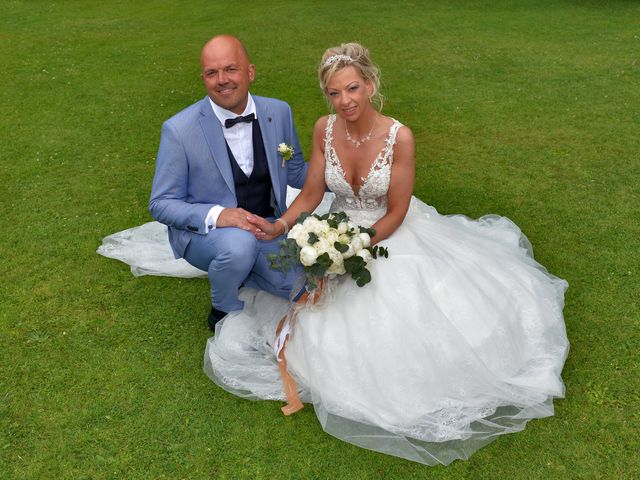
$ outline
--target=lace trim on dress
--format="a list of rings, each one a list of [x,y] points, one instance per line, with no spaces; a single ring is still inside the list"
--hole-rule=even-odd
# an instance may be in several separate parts
[[[336,119],[336,115],[330,115],[328,119],[325,134],[325,158],[326,162],[325,179],[327,186],[337,195],[331,207],[330,211],[346,211],[350,217],[355,216],[352,220],[357,221],[362,225],[371,225],[386,213],[387,201],[387,192],[390,184],[391,168],[393,164],[393,148],[395,144],[398,130],[403,125],[394,119],[383,148],[373,160],[366,177],[361,177],[362,183],[360,187],[356,189],[347,180],[339,158],[333,143],[333,129]]]

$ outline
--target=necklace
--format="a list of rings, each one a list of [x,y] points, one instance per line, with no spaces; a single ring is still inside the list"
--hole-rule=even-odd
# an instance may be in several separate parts
[[[354,148],[359,148],[362,144],[370,140],[374,130],[377,120],[377,114],[370,130],[366,136],[362,137],[358,140],[353,139],[350,134],[348,128],[347,122],[345,120],[345,126],[346,138],[356,147]]]

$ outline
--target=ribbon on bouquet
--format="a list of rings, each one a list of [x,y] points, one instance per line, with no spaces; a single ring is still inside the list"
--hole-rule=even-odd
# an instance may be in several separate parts
[[[286,316],[281,320],[276,330],[276,339],[274,343],[274,352],[279,363],[282,362],[281,353],[285,346],[286,342],[292,334],[297,314],[298,311],[308,305],[313,306],[319,305],[324,300],[329,289],[329,279],[323,277],[318,282],[318,287],[314,290],[310,292],[306,291],[302,294],[298,300],[292,302],[290,309]]]
[[[280,331],[276,330],[276,338],[274,346],[274,351],[278,362],[283,361],[280,355],[285,346],[285,344],[290,335],[292,331],[292,324],[295,318],[296,309],[294,305],[292,307],[286,316],[281,321],[279,326],[279,330]]]

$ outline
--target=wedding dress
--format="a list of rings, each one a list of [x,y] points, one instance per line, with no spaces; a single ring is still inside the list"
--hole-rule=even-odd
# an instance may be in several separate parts
[[[569,349],[562,312],[566,282],[554,276],[534,260],[529,242],[516,225],[502,216],[486,216],[474,221],[462,216],[444,216],[414,197],[404,222],[392,236],[380,243],[389,249],[390,258],[374,260],[370,266],[372,281],[360,289],[348,275],[334,280],[324,304],[301,308],[285,352],[288,369],[298,382],[303,401],[312,403],[323,430],[340,439],[370,449],[431,465],[464,459],[499,435],[522,430],[530,419],[553,415],[553,399],[564,396],[564,386],[560,375]],[[247,289],[240,293],[246,309],[230,314],[217,325],[215,336],[207,341],[204,371],[221,387],[244,398],[281,400],[285,398],[274,352],[277,322],[289,311],[290,303],[263,292]],[[345,211],[356,224],[370,226],[385,213],[396,134],[401,125],[395,120],[385,144],[356,195],[347,181],[332,141],[335,116],[330,116],[326,130],[326,183],[335,194],[331,211]]]

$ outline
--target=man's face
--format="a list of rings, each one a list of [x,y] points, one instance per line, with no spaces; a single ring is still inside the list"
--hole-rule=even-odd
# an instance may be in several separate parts
[[[240,44],[232,39],[221,38],[209,43],[203,50],[201,57],[202,73],[201,73],[208,95],[214,103],[237,114],[241,114],[245,108],[247,103],[249,87],[254,78],[254,66],[250,64],[246,54]]]

